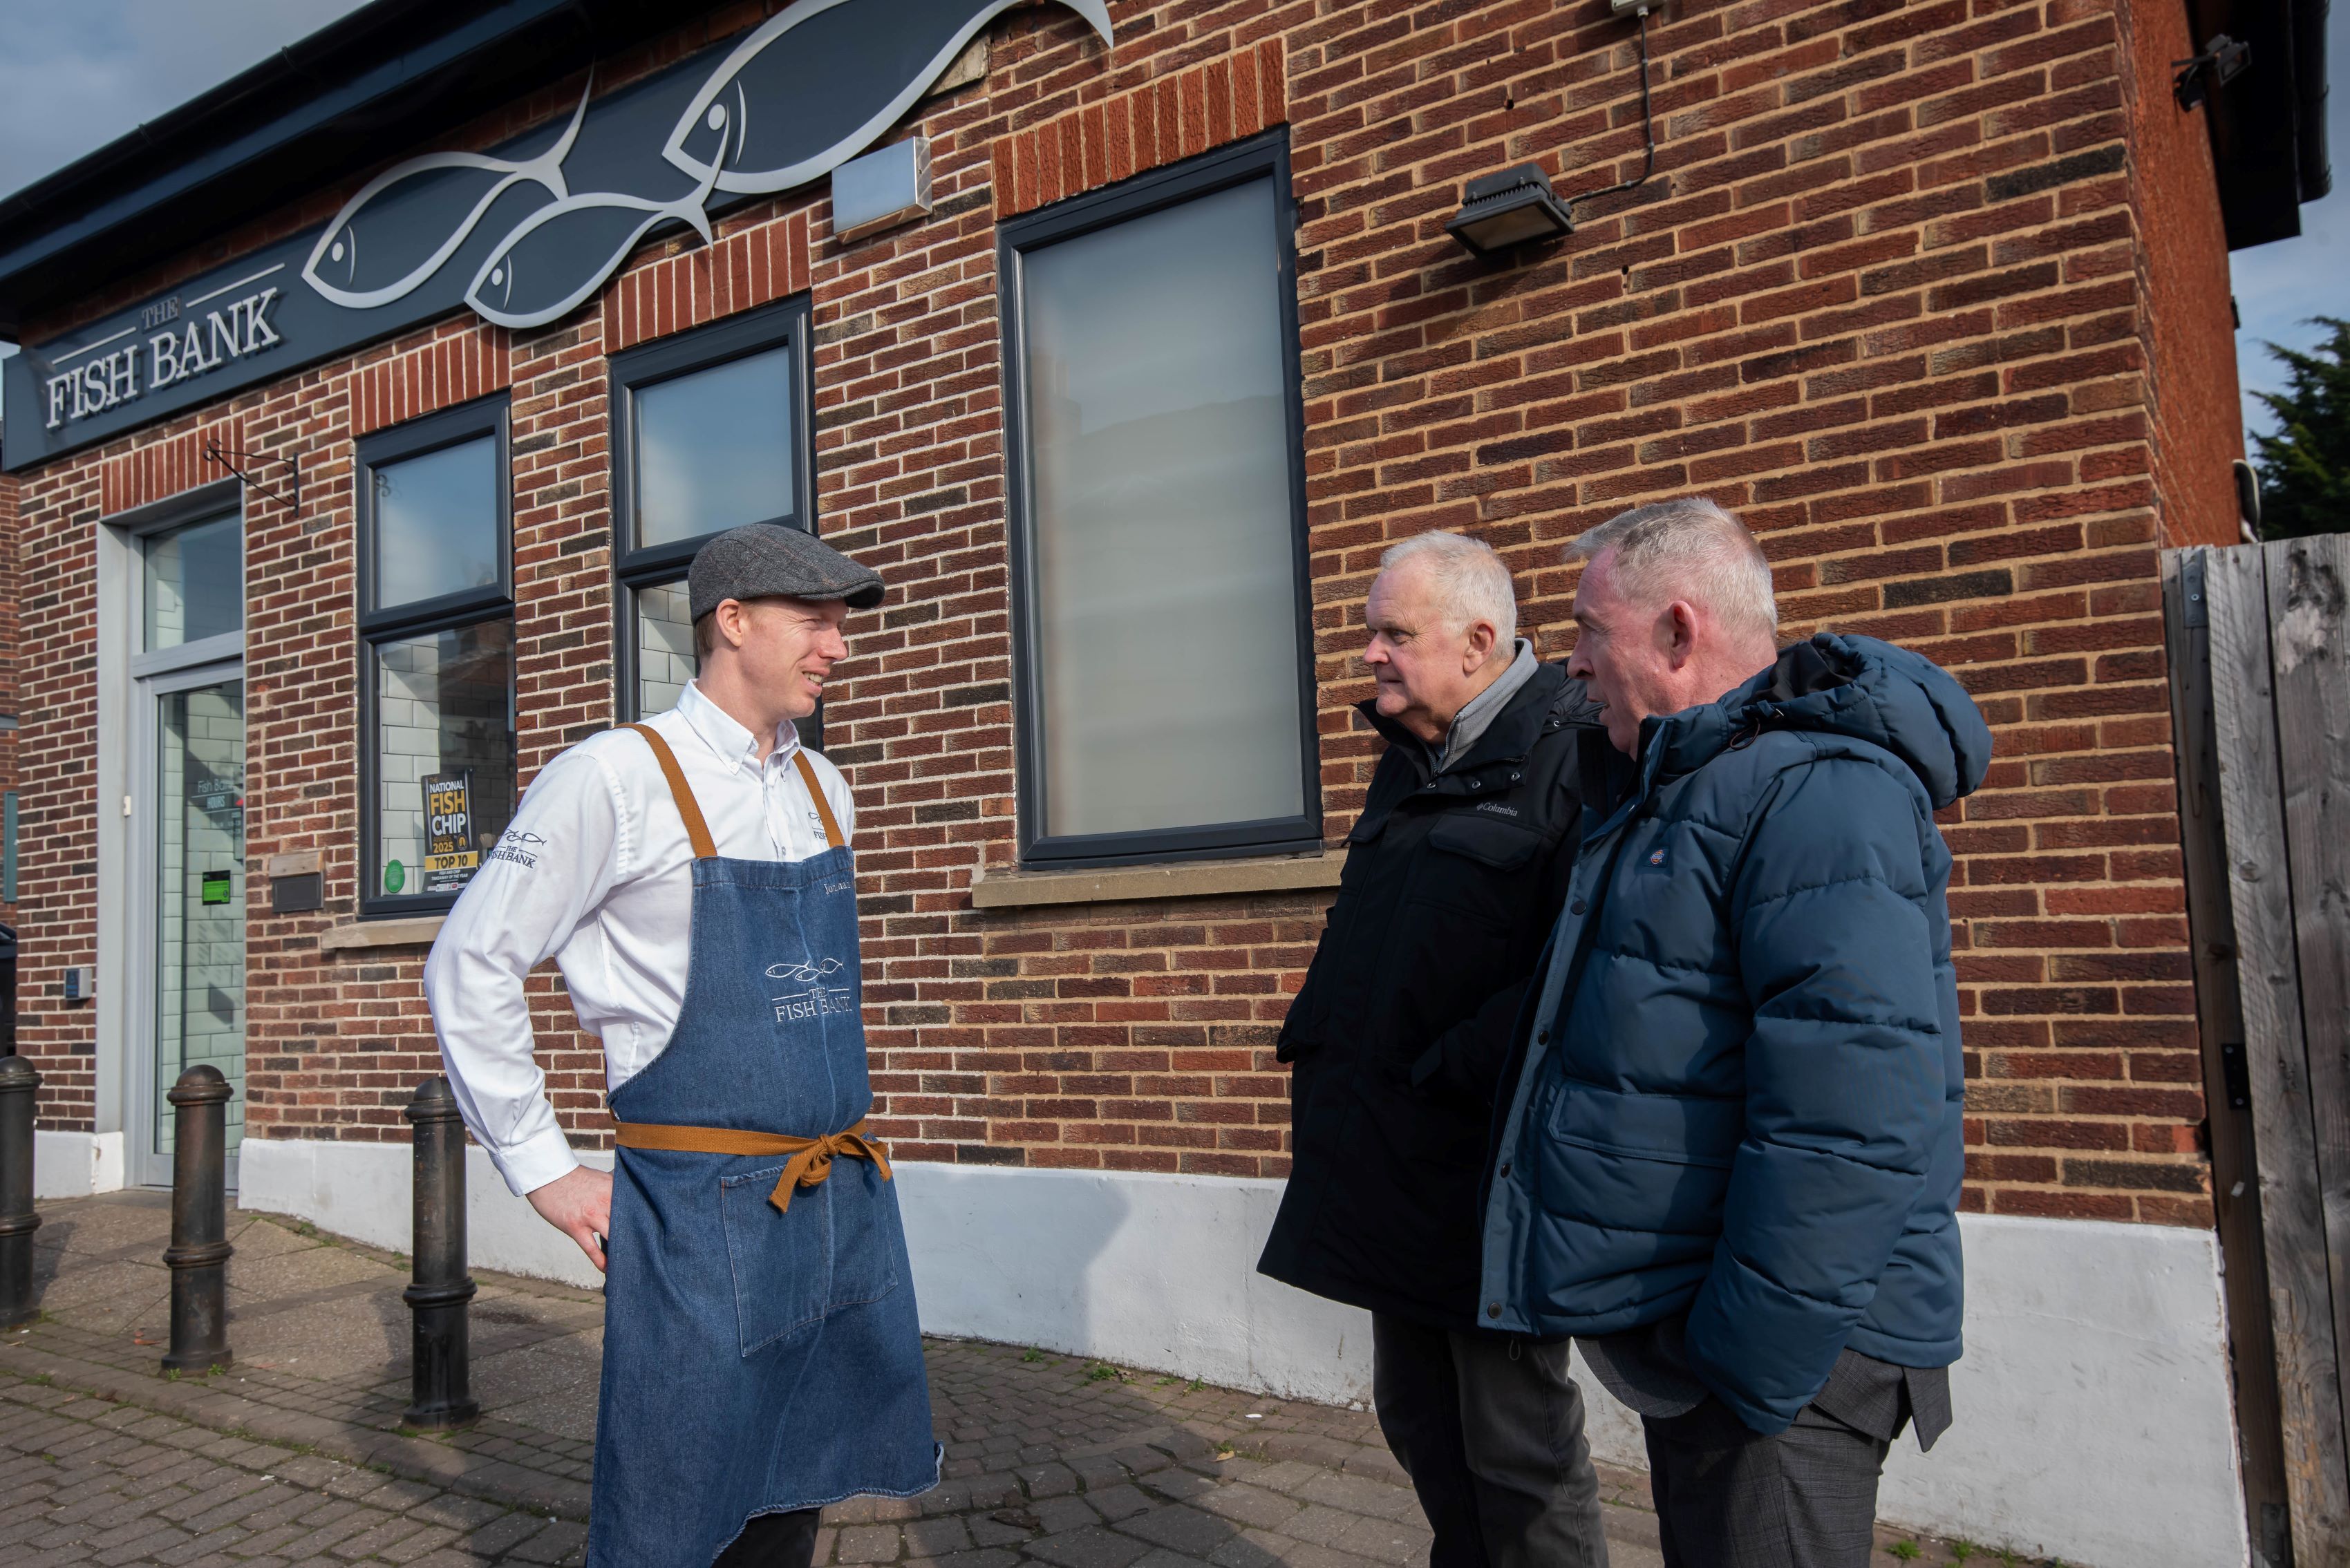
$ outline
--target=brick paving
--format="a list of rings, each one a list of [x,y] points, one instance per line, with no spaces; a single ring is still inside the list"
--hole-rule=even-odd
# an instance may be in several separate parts
[[[46,1206],[39,1242],[44,1320],[0,1339],[0,1562],[19,1568],[50,1564],[569,1563],[583,1561],[600,1303],[593,1292],[484,1272],[476,1308],[474,1389],[485,1417],[460,1434],[419,1434],[400,1427],[408,1379],[402,1259],[256,1215],[234,1218],[230,1334],[235,1365],[203,1378],[158,1376],[169,1289],[160,1262],[169,1221],[161,1194],[134,1193]],[[859,1499],[827,1511],[817,1563],[936,1563],[941,1568],[1396,1568],[1427,1562],[1429,1532],[1368,1412],[1287,1401],[1020,1346],[933,1339],[926,1345],[939,1434],[947,1452],[942,1485],[918,1500]],[[1659,1568],[1644,1477],[1604,1469],[1616,1568]],[[1925,1541],[1922,1563],[1959,1562],[1947,1546]]]

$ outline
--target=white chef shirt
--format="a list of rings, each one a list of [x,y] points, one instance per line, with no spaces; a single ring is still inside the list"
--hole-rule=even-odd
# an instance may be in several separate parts
[[[680,1016],[689,968],[692,852],[683,823],[652,749],[642,735],[617,729],[573,746],[546,765],[526,791],[513,821],[452,909],[427,961],[423,981],[448,1076],[465,1123],[517,1195],[560,1178],[578,1165],[559,1127],[536,1063],[524,977],[550,956],[563,973],[580,1025],[604,1041],[608,1090],[616,1090],[662,1052]],[[722,857],[798,861],[826,852],[825,830],[793,759],[801,750],[794,725],[785,723],[763,768],[751,733],[689,682],[675,708],[645,721],[671,744]],[[847,783],[829,761],[807,753],[844,836],[854,836],[854,806]]]

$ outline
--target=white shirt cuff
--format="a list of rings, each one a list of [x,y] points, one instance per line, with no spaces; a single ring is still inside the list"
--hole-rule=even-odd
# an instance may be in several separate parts
[[[560,1130],[551,1127],[507,1147],[488,1149],[492,1159],[512,1192],[520,1197],[567,1175],[580,1164]]]

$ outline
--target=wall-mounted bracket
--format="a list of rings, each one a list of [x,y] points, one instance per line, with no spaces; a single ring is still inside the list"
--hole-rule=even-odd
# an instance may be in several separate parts
[[[219,465],[242,481],[247,487],[276,501],[298,518],[301,472],[299,455],[281,459],[224,448],[215,437],[207,440],[203,453],[203,460]],[[251,467],[272,462],[283,463],[288,469],[290,492],[284,492],[261,483],[247,470]]]

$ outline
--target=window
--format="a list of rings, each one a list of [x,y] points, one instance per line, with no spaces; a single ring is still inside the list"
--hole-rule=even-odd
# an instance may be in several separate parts
[[[1000,233],[1012,461],[1022,857],[1030,861],[1095,863],[1310,847],[1319,844],[1291,216],[1285,142],[1278,132],[1003,225]]]
[[[695,669],[684,576],[696,550],[712,535],[751,522],[812,528],[814,512],[806,350],[806,301],[800,297],[616,355],[611,360],[614,473],[619,704],[624,717],[642,716],[671,707]],[[804,738],[817,744],[813,724],[801,724]]]
[[[373,917],[448,909],[510,821],[515,801],[514,632],[510,560],[510,493],[505,400],[501,398],[452,409],[364,439],[358,448],[359,580],[361,652],[362,792],[361,913]]]
[[[141,561],[141,651],[151,652],[182,648],[241,630],[244,593],[241,515],[234,513],[145,535],[139,540]]]

